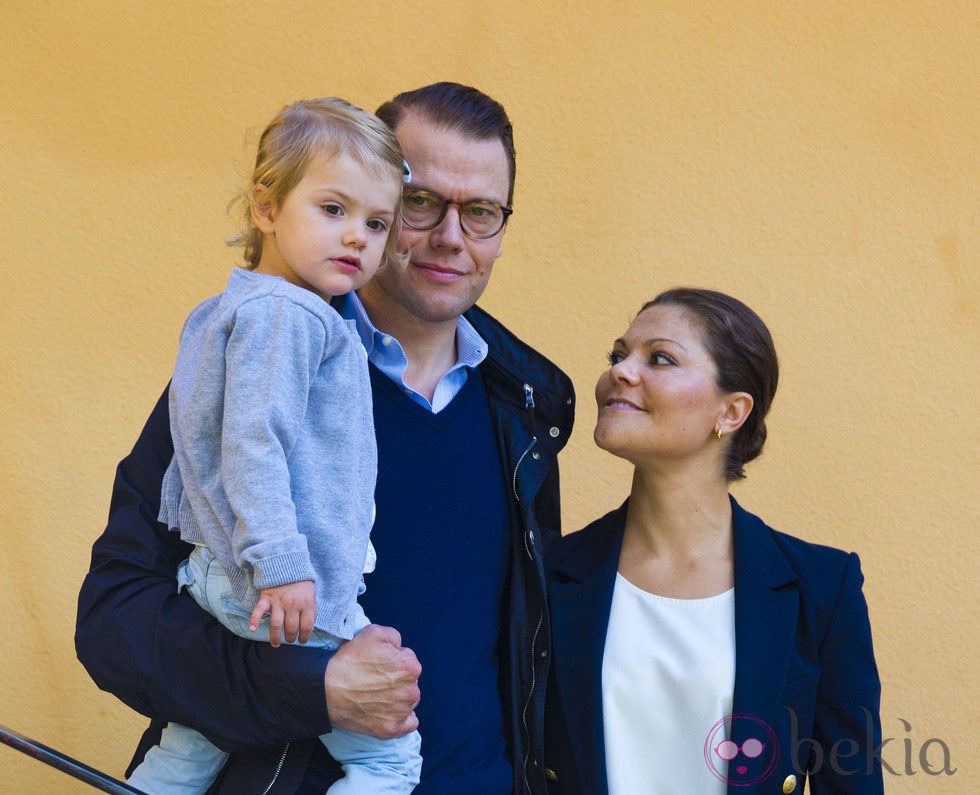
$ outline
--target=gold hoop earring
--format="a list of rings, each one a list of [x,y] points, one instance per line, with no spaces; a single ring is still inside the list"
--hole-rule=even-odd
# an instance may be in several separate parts
[[[719,428],[717,431],[716,429],[716,436],[718,440],[721,440],[722,438],[722,432]]]

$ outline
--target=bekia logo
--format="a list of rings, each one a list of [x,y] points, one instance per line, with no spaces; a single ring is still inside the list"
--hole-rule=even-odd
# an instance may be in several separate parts
[[[709,731],[704,746],[704,757],[709,769],[714,776],[728,785],[738,787],[755,785],[769,777],[775,768],[780,756],[779,744],[773,730],[761,719],[747,713],[735,713],[720,720]]]
[[[939,737],[929,738],[920,744],[916,755],[912,737],[903,737],[901,743],[904,754],[903,764],[894,759],[886,759],[882,753],[887,747],[894,753],[899,750],[888,745],[898,738],[882,736],[872,713],[863,706],[866,733],[860,741],[852,737],[837,737],[828,748],[813,738],[800,736],[798,718],[795,711],[787,707],[788,722],[787,761],[796,775],[818,775],[826,766],[835,777],[860,775],[869,776],[882,774],[914,776],[920,771],[928,776],[953,775],[958,771],[953,765],[949,746]],[[766,722],[751,714],[735,713],[718,721],[709,732],[703,747],[704,758],[712,775],[727,784],[736,787],[751,786],[763,781],[773,773],[780,758],[781,750],[776,734]],[[912,731],[912,723],[899,718],[907,734]]]

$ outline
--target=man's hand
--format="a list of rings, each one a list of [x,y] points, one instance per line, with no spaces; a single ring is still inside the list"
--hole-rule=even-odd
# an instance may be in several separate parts
[[[420,699],[418,684],[421,667],[413,651],[401,647],[401,636],[394,628],[370,624],[350,641],[343,643],[328,663],[325,675],[325,686],[328,714],[332,725],[342,729],[383,739],[401,736],[418,728],[418,720],[414,711]]]
[[[313,581],[306,580],[260,590],[260,598],[251,615],[249,628],[252,633],[256,631],[264,615],[268,612],[270,620],[269,641],[273,647],[280,647],[283,635],[290,644],[298,638],[300,643],[307,643],[312,632],[316,615],[315,588]]]

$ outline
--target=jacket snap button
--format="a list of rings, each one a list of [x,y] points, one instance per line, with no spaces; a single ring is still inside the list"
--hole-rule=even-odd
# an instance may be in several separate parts
[[[553,438],[559,437],[560,431],[558,427],[552,426],[549,430],[549,435]]]
[[[540,455],[538,452],[534,452],[533,454],[532,452],[532,458],[536,460],[540,460]]]
[[[544,770],[546,778],[551,781],[558,781],[558,776],[551,768],[545,767]]]
[[[789,795],[796,790],[797,780],[796,776],[791,774],[786,777],[782,785],[782,792],[786,795]]]

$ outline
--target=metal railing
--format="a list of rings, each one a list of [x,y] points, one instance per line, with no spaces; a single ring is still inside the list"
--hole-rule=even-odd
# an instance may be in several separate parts
[[[126,795],[142,792],[125,783],[109,776],[58,751],[0,725],[0,742],[88,784],[93,787],[102,791],[119,795]]]

